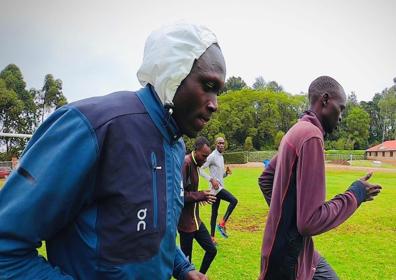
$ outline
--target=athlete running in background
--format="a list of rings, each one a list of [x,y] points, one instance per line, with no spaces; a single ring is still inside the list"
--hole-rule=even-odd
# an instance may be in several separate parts
[[[209,190],[203,191],[198,191],[199,181],[199,173],[198,169],[202,166],[211,152],[210,145],[207,139],[203,137],[198,137],[195,142],[194,151],[185,156],[182,172],[183,172],[184,200],[184,205],[178,227],[180,238],[180,245],[183,252],[191,262],[192,256],[193,240],[195,239],[205,251],[204,257],[200,269],[201,273],[206,274],[207,270],[217,254],[217,250],[205,225],[201,220],[199,214],[199,203],[203,204],[207,203],[211,204],[216,201],[216,197]]]
[[[224,170],[224,159],[223,154],[225,147],[224,148],[225,140],[221,137],[216,138],[216,149],[211,153],[207,159],[206,163],[200,168],[200,175],[204,177],[210,184],[211,192],[216,195],[217,200],[212,204],[211,223],[211,234],[213,242],[216,244],[215,237],[215,230],[217,221],[218,211],[220,205],[221,199],[229,202],[226,212],[221,220],[217,226],[217,228],[221,234],[225,238],[229,238],[226,229],[226,224],[238,202],[238,201],[229,191],[224,188],[224,178],[232,173],[229,167]],[[204,171],[205,168],[209,168],[210,176]]]

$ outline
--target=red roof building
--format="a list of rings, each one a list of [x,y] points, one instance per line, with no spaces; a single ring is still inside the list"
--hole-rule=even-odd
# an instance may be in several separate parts
[[[386,141],[378,145],[372,147],[366,150],[366,155],[367,159],[380,160],[396,160],[396,140],[389,140],[391,141]]]

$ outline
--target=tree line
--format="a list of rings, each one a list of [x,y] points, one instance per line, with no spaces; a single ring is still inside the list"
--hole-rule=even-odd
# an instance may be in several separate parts
[[[57,108],[67,103],[67,100],[62,91],[62,81],[59,79],[55,79],[53,75],[47,74],[44,78],[43,86],[39,89],[31,88],[28,90],[21,71],[15,64],[10,64],[3,69],[0,73],[0,131],[4,133],[32,134],[36,129],[44,120],[47,116]],[[28,139],[24,138],[20,138],[0,137],[0,144],[3,150],[0,154],[0,160],[9,160],[13,156],[19,156],[26,145]]]
[[[265,82],[264,78],[260,75],[250,88],[241,77],[231,77],[227,79],[224,89],[218,99],[219,108],[209,123],[200,134],[206,137],[213,143],[214,139],[219,136],[225,137],[230,151],[244,150],[248,151],[257,150],[276,150],[283,136],[299,118],[304,111],[308,109],[308,103],[307,92],[293,95],[284,91],[282,86],[275,81]],[[396,139],[396,77],[392,85],[375,94],[371,101],[358,101],[355,93],[351,92],[347,97],[347,104],[340,127],[333,134],[326,137],[325,144],[325,149],[349,150],[364,149],[387,140]],[[185,138],[187,149],[191,149],[193,140]]]
[[[266,82],[262,76],[256,78],[251,87],[240,77],[231,76],[227,79],[225,86],[218,99],[219,108],[212,119],[200,134],[206,137],[213,143],[214,139],[219,136],[225,137],[229,151],[273,150],[277,148],[283,136],[298,119],[304,111],[308,109],[307,93],[293,94],[285,92],[282,86],[275,81]],[[9,64],[0,73],[0,132],[32,134],[46,117],[57,108],[67,103],[62,88],[62,81],[49,74],[44,77],[43,86],[39,89],[32,88],[28,90],[21,71],[15,64]],[[396,139],[396,77],[391,86],[375,94],[371,101],[358,101],[354,91],[348,95],[347,104],[343,117],[343,121],[337,131],[328,137],[325,142],[326,149],[350,150],[357,149],[365,149],[384,140]],[[0,137],[0,144],[4,151],[0,153],[0,160],[8,160],[13,156],[19,156],[26,144],[28,139]],[[194,139],[185,138],[187,149],[191,150]]]

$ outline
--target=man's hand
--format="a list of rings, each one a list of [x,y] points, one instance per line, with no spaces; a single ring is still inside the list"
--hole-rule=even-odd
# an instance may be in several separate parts
[[[203,201],[209,204],[213,204],[216,200],[216,196],[212,194],[210,190],[207,190],[203,191],[203,192],[205,196],[205,201]]]
[[[214,178],[210,179],[210,181],[212,185],[212,187],[216,190],[219,188],[220,184],[218,180]]]
[[[226,173],[227,175],[231,175],[232,173],[232,172],[229,166],[227,166],[226,169]]]
[[[196,270],[191,270],[193,271],[189,271],[186,275],[186,278],[184,279],[189,280],[208,280],[207,276],[201,273]]]
[[[365,201],[369,201],[373,200],[375,196],[377,196],[382,188],[380,185],[374,185],[369,183],[368,181],[371,177],[373,173],[371,172],[370,172],[360,179],[360,181],[364,184],[366,192],[366,196],[364,200]]]

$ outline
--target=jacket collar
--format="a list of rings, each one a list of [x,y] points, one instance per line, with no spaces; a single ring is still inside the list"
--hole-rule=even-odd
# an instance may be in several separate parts
[[[165,109],[160,100],[158,96],[154,90],[149,84],[147,86],[139,90],[137,93],[138,98],[140,99],[147,111],[150,117],[153,121],[156,126],[167,141],[172,144],[178,141],[182,134],[175,121],[171,114]]]
[[[308,111],[305,111],[299,121],[306,121],[311,123],[320,129],[321,132],[323,136],[326,134],[315,112],[311,110],[306,110]]]

